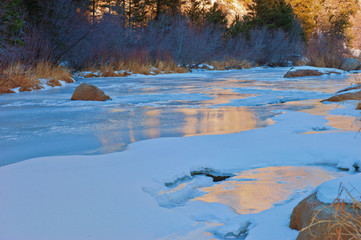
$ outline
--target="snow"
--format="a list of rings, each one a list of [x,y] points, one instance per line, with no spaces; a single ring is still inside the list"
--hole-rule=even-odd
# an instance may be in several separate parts
[[[347,203],[352,203],[356,200],[357,201],[361,201],[361,174],[356,174],[356,175],[345,177],[330,180],[322,184],[317,191],[317,199],[322,202],[327,203],[333,203],[335,199],[343,201]]]
[[[247,240],[296,239],[298,232],[288,228],[290,214],[297,203],[310,194],[319,183],[338,177],[346,184],[359,188],[360,176],[354,173],[354,164],[359,165],[361,157],[360,138],[353,129],[343,128],[334,123],[338,119],[350,118],[354,121],[360,116],[351,104],[321,104],[319,100],[348,85],[347,75],[316,78],[311,77],[306,80],[285,80],[281,77],[289,68],[269,69],[256,69],[221,72],[206,72],[152,76],[85,80],[100,87],[113,98],[112,102],[99,103],[89,102],[73,102],[66,100],[77,84],[72,84],[38,93],[20,93],[16,96],[0,96],[0,109],[5,117],[0,128],[0,149],[2,153],[0,172],[0,240],[87,239],[130,239],[135,240],[150,239],[231,239],[236,237]],[[240,215],[229,202],[231,194],[224,195],[227,201],[196,200],[206,196],[206,189],[232,190],[236,185],[227,184],[240,184],[252,193],[263,194],[269,203],[262,211],[254,212],[253,206],[243,206],[245,213]],[[336,187],[340,180],[332,180],[323,184],[318,190],[318,197],[322,202],[337,197]],[[204,175],[193,175],[195,171],[232,176],[223,182],[213,182],[211,178]],[[270,198],[267,192],[274,185],[280,186],[274,192],[283,198]],[[100,154],[95,149],[104,148],[110,143],[110,154]],[[235,127],[230,129],[218,124],[217,119],[223,123]],[[136,135],[142,128],[148,135]],[[348,168],[348,172],[339,171],[337,167]],[[124,144],[128,146],[125,151],[119,151]],[[190,113],[182,118],[178,113]],[[319,179],[313,183],[315,173]],[[79,150],[75,156],[73,148]],[[100,155],[78,155],[95,153]],[[280,173],[289,173],[286,177]]]
[[[296,66],[291,68],[291,71],[302,70],[316,70],[322,73],[326,74],[330,73],[333,74],[337,73],[342,74],[348,73],[346,71],[334,68],[324,68],[309,66]]]

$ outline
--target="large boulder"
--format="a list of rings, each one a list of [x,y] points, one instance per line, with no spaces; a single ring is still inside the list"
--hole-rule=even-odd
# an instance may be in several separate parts
[[[284,78],[304,77],[311,76],[319,76],[323,75],[323,73],[317,70],[301,69],[297,69],[299,70],[292,70],[288,71],[284,76]]]
[[[343,229],[341,238],[330,238],[330,236],[336,237],[339,229],[338,226],[340,225],[335,224],[338,219],[344,219],[341,217],[343,213],[351,213],[357,220],[357,211],[355,207],[351,204],[344,204],[340,207],[342,205],[337,206],[333,204],[326,204],[318,200],[316,194],[318,193],[314,193],[300,202],[294,209],[292,215],[291,214],[290,228],[300,231],[297,240],[315,240],[336,239],[343,240],[350,239],[350,235],[346,234],[345,230]],[[346,219],[348,220],[352,223],[352,219]],[[332,221],[332,225],[329,225],[330,221]]]
[[[342,61],[341,69],[346,71],[350,71],[357,70],[361,69],[361,63],[358,59],[348,58],[343,58]]]
[[[339,102],[349,100],[357,100],[361,101],[361,91],[356,91],[358,92],[353,92],[341,94],[335,95],[327,99],[323,100],[322,101],[322,102],[326,101],[335,102]]]
[[[290,228],[300,231],[299,236],[298,234],[297,240],[311,240],[309,239],[318,240],[322,240],[327,239],[327,222],[315,225],[306,230],[301,230],[307,227],[314,223],[313,221],[325,220],[326,219],[331,219],[332,215],[331,211],[328,210],[330,206],[326,206],[321,202],[317,200],[316,193],[314,193],[300,202],[294,209],[292,215],[291,214]],[[317,216],[313,216],[317,213],[318,212]],[[316,234],[318,236],[312,236]]]
[[[71,100],[75,100],[94,101],[104,101],[112,99],[103,92],[103,91],[96,87],[96,86],[85,83],[83,83],[77,87],[74,92],[71,98]]]

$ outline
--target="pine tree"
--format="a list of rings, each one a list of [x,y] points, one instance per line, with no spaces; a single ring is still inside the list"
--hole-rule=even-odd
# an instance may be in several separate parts
[[[205,17],[204,15],[205,20],[208,24],[219,25],[225,27],[227,24],[227,18],[226,20],[227,14],[222,11],[217,3],[215,2],[211,8],[205,12]]]
[[[147,19],[147,12],[146,6],[147,8],[146,1],[142,0],[130,0],[131,4],[131,8],[129,9],[130,13],[129,14],[129,18],[130,26],[138,26],[143,25],[146,23]]]
[[[184,4],[184,0],[147,0],[147,4],[146,4],[150,9],[150,11],[154,19],[157,20],[159,19],[160,15],[165,14],[171,15],[175,15],[179,14],[181,10],[181,6]]]
[[[0,3],[0,7],[3,12],[0,18],[0,24],[2,27],[0,30],[0,34],[4,39],[2,40],[7,43],[15,46],[23,44],[22,35],[22,30],[24,22],[20,14],[22,2],[22,0],[8,0]]]
[[[228,34],[232,36],[235,36],[241,33],[249,33],[251,29],[262,28],[264,27],[268,29],[280,29],[286,32],[290,32],[297,24],[293,10],[290,4],[285,2],[285,0],[255,0],[250,4],[248,5],[249,13],[243,17],[242,22],[239,17],[234,20],[229,29]]]
[[[286,32],[290,31],[294,23],[294,16],[293,11],[291,5],[285,2],[285,0],[256,0],[251,4],[249,5],[250,13],[246,18],[245,21],[253,27],[266,27],[270,29],[276,29],[280,28]]]

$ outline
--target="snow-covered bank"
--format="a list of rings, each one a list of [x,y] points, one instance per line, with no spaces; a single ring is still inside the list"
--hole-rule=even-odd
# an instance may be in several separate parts
[[[357,201],[361,201],[361,174],[357,174],[352,176],[344,177],[331,180],[324,183],[320,186],[317,192],[317,199],[324,203],[332,203],[336,198],[347,203],[352,203],[356,200]],[[355,166],[361,166],[360,161]]]
[[[208,203],[200,201],[191,201],[174,208],[161,208],[155,198],[142,189],[163,190],[166,182],[175,181],[182,176],[189,175],[191,170],[209,168],[225,172],[272,166],[280,166],[316,164],[336,165],[340,162],[353,160],[358,165],[361,154],[359,146],[361,139],[352,132],[322,133],[316,134],[298,134],[299,130],[308,129],[325,124],[323,117],[300,112],[289,112],[275,118],[276,123],[263,129],[258,129],[234,134],[210,136],[199,136],[184,138],[163,138],[133,143],[128,151],[98,156],[47,157],[29,160],[0,168],[0,204],[2,208],[0,216],[0,231],[3,239],[165,239],[211,239],[215,237],[206,233],[230,235],[237,232],[240,226],[233,222],[249,222],[247,239],[267,239],[271,236],[286,236],[281,239],[295,239],[297,232],[287,228],[288,218],[297,200],[255,215],[245,215],[239,216],[224,205],[217,203]]]

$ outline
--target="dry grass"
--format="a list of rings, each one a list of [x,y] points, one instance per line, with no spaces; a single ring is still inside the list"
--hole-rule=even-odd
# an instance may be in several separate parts
[[[342,191],[346,191],[348,195],[352,200],[352,203],[347,203],[339,198],[340,197],[336,198],[332,205],[326,209],[317,211],[312,220],[311,224],[307,227],[301,231],[309,230],[316,225],[323,225],[326,229],[326,233],[325,240],[356,240],[361,239],[361,203],[355,199],[352,195],[347,189],[343,187],[340,191],[339,196],[341,195]],[[331,219],[325,219],[317,220],[318,215],[324,210],[328,211],[332,213]]]
[[[5,67],[0,70],[0,93],[14,93],[11,89],[18,88],[20,87],[19,91],[26,91],[37,90],[41,88],[40,83],[40,81],[31,74],[31,70],[18,63],[17,64],[13,64],[9,66]]]
[[[32,71],[35,77],[39,78],[48,79],[53,79],[65,81],[65,82],[70,83],[74,82],[72,75],[69,69],[62,67],[58,65],[54,65],[50,63],[46,62],[41,62],[36,65]]]
[[[219,70],[236,69],[248,69],[252,67],[252,63],[246,60],[228,59],[221,61],[213,61],[209,62],[209,65],[214,66],[215,70]]]
[[[342,201],[338,201],[333,204],[334,212],[335,210],[334,219],[330,220],[328,224],[328,231],[330,240],[357,239],[361,239],[361,217],[360,213],[361,207],[360,202],[355,201],[355,202],[351,204],[352,208],[352,212],[346,211],[346,203]]]
[[[65,81],[69,83],[74,81],[70,72],[68,69],[48,63],[39,63],[34,67],[29,67],[24,65],[20,63],[15,63],[4,68],[0,69],[0,93],[14,93],[11,89],[18,88],[20,92],[25,91],[31,91],[38,90],[42,88],[41,83],[38,79],[49,79],[47,84],[50,86],[61,86],[59,80]]]
[[[184,73],[188,72],[186,68],[182,67],[181,67],[177,65],[172,61],[157,61],[155,65],[155,68],[157,68],[157,70],[163,73]]]
[[[115,64],[115,68],[120,71],[123,70],[130,72],[134,74],[139,74],[150,75],[153,67],[152,68],[152,64],[149,61],[143,62],[139,60],[133,59],[134,60],[123,61],[125,60],[119,61]]]
[[[154,64],[149,61],[143,61],[139,59],[131,59],[126,61],[122,60],[115,62],[100,65],[100,67],[92,66],[88,67],[84,70],[92,72],[84,75],[85,78],[96,77],[123,77],[127,76],[131,74],[137,74],[152,75],[164,73],[184,73],[188,72],[186,68],[179,66],[172,61],[156,61]],[[94,74],[99,71],[99,74]]]

